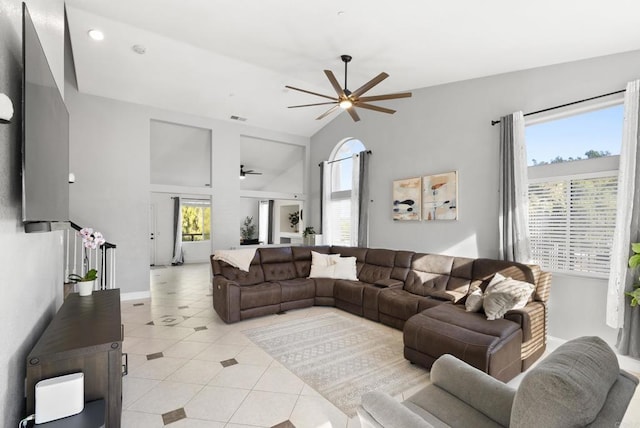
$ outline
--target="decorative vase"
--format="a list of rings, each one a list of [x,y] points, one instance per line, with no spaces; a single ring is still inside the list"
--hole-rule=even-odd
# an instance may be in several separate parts
[[[92,293],[94,289],[95,284],[95,280],[91,281],[81,281],[77,282],[78,291],[80,296],[90,296]]]
[[[304,245],[309,246],[314,246],[315,244],[315,236],[314,234],[310,234],[304,237],[303,236]]]

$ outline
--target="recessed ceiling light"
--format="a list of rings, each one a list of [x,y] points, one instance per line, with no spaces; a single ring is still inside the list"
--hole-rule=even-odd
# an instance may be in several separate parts
[[[143,45],[139,45],[137,44],[132,46],[132,50],[137,53],[141,55],[145,54],[146,53],[146,49]]]
[[[100,41],[104,39],[104,33],[101,31],[96,29],[92,29],[88,31],[88,35],[91,39],[96,41]]]
[[[338,11],[337,14],[339,16],[341,16],[345,14],[345,11]]]

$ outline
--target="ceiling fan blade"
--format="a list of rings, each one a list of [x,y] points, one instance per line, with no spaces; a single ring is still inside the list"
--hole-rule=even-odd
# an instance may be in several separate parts
[[[354,107],[353,106],[347,109],[346,109],[349,114],[353,120],[355,122],[360,121],[360,119]]]
[[[320,120],[327,116],[336,110],[340,108],[338,104],[337,104],[331,108],[327,111],[318,117],[317,116],[316,120]]]
[[[381,82],[389,76],[387,73],[383,72],[377,76],[372,79],[356,90],[352,93],[352,97],[358,97],[366,92]]]
[[[413,93],[409,92],[404,92],[406,93],[400,93],[374,96],[361,97],[357,100],[360,101],[366,102],[373,101],[387,100],[394,99],[411,97]]]
[[[305,93],[306,93],[322,97],[336,101],[337,101],[337,98],[321,94],[310,91],[305,90],[298,88],[286,85],[285,87],[289,89],[291,89]]]
[[[331,70],[324,70],[324,72],[339,97],[346,97],[346,96],[343,89],[342,89],[335,76]]]
[[[296,108],[303,107],[314,106],[325,105],[336,104],[336,100],[332,102],[318,103],[302,105],[289,106],[288,108]]]
[[[368,109],[380,112],[391,114],[395,113],[397,111],[390,109],[386,108],[377,106],[370,104],[359,102],[356,105],[357,107],[362,108]]]
[[[245,174],[256,175],[262,175],[262,173],[254,172],[252,171],[254,170],[249,170],[251,171],[245,171]]]

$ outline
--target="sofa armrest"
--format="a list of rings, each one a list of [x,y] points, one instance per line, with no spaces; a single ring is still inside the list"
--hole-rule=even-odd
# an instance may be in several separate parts
[[[230,323],[240,321],[240,287],[237,283],[219,275],[215,275],[213,279],[213,305],[215,310],[223,321]]]
[[[446,391],[503,426],[509,426],[512,406],[516,390],[510,387],[485,373],[449,354],[445,354],[435,361],[431,369],[431,380],[432,384]]]
[[[404,284],[401,280],[391,279],[383,279],[375,281],[374,285],[381,288],[401,288]]]
[[[517,323],[520,325],[523,332],[523,342],[529,341],[541,335],[536,333],[542,333],[543,336],[546,336],[545,304],[541,302],[534,301],[527,304],[523,309],[511,310],[505,314],[504,318]]]
[[[378,428],[382,427],[387,428],[433,428],[433,426],[399,402],[386,393],[378,391],[372,391],[361,396],[361,405],[357,409],[362,428]]]

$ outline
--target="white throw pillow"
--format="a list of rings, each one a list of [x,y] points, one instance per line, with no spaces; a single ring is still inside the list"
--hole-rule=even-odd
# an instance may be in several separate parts
[[[467,298],[465,302],[465,308],[467,312],[478,312],[483,306],[483,294],[481,288],[475,288],[471,293],[467,295]]]
[[[337,279],[353,280],[356,281],[358,280],[357,276],[356,257],[341,257],[336,264],[332,266],[334,268],[334,272],[332,278]]]
[[[340,254],[324,254],[313,251],[311,251],[312,259],[312,265],[323,266],[327,266],[332,265],[337,263],[340,258]]]
[[[485,292],[483,302],[483,307],[488,320],[493,320],[502,318],[507,311],[514,309],[521,309],[526,305],[536,286],[527,282],[515,280],[511,278],[506,278],[500,281],[491,281]]]
[[[312,260],[311,269],[310,273],[309,278],[331,278],[333,275],[333,266],[337,263],[340,258],[340,254],[321,254],[311,250]]]

